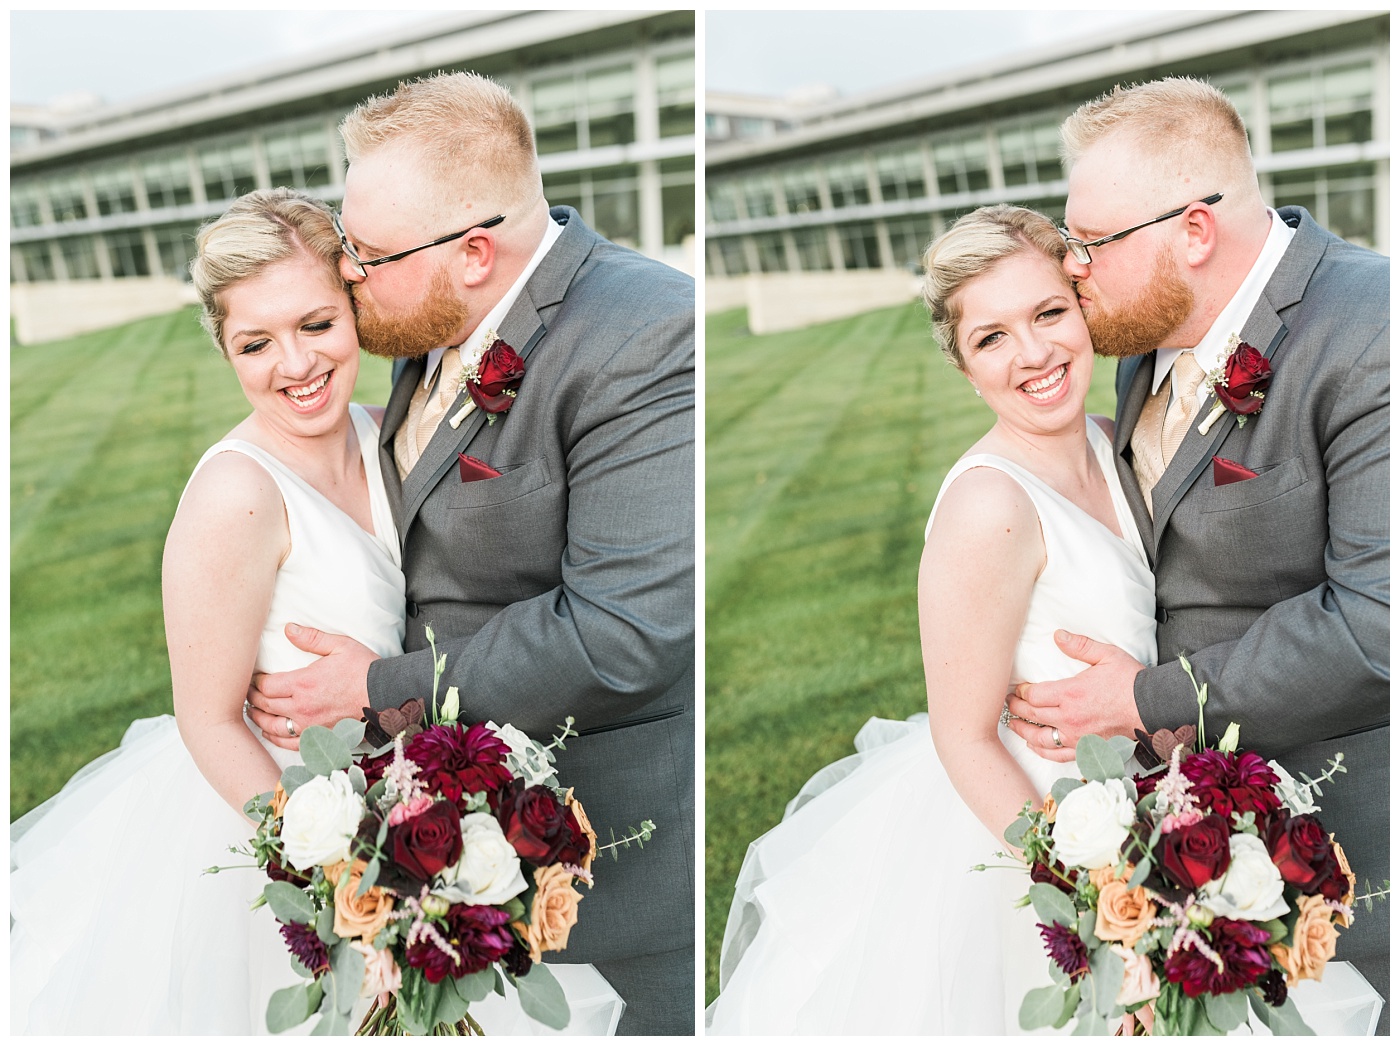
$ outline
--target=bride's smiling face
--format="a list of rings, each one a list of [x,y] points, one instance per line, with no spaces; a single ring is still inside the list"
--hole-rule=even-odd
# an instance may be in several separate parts
[[[275,430],[291,437],[325,434],[345,419],[359,367],[359,346],[348,294],[323,263],[300,251],[296,256],[271,265],[257,275],[235,283],[222,293],[227,315],[224,325],[225,351],[255,413]]]
[[[998,262],[989,272],[966,283],[956,293],[960,313],[956,335],[966,375],[1002,422],[1021,432],[1046,434],[1083,423],[1084,403],[1092,376],[1092,343],[1071,286],[1056,261],[1029,247]]]

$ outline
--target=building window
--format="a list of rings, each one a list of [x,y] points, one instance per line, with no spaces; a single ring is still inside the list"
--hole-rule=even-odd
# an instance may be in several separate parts
[[[686,53],[661,57],[656,60],[656,72],[659,132],[661,138],[693,136],[695,122],[694,53]]]
[[[308,189],[323,187],[330,183],[329,168],[330,159],[326,131],[320,125],[304,125],[300,127],[268,132],[265,137],[265,149],[271,187],[284,186]]]
[[[194,225],[157,228],[154,232],[160,263],[160,271],[164,275],[178,278],[185,282],[190,282],[189,264],[195,255],[195,237],[198,227]]]
[[[90,236],[61,239],[59,244],[68,279],[97,279],[100,274],[94,241]]]
[[[831,270],[833,265],[825,226],[821,227],[807,227],[796,229],[793,234],[800,263],[803,271],[818,271]]]
[[[1058,124],[1051,122],[1038,124],[1007,128],[1000,131],[998,137],[1004,184],[1009,187],[1055,181],[1062,175],[1058,151],[1059,143]]]
[[[840,242],[844,265],[847,270],[881,268],[881,263],[878,239],[873,223],[852,223],[837,226],[838,237]]]
[[[766,273],[787,271],[787,260],[782,233],[769,233],[760,235],[754,237],[760,264],[761,271]]]
[[[681,157],[660,161],[661,190],[663,225],[663,244],[667,246],[679,245],[695,235],[695,166],[693,157]]]
[[[1375,247],[1375,170],[1371,164],[1341,166],[1310,171],[1279,173],[1273,176],[1273,202],[1276,207],[1292,205],[1304,207],[1317,222],[1337,235],[1354,243],[1370,248]]]
[[[1272,152],[1277,153],[1335,145],[1372,141],[1374,79],[1369,62],[1342,65],[1274,78],[1268,82]]]
[[[780,177],[789,215],[821,211],[821,203],[817,171],[811,165],[798,168],[791,168],[782,172]]]
[[[980,132],[955,138],[941,140],[934,145],[934,159],[940,195],[944,196],[985,190],[990,187],[989,165],[985,140]]]
[[[144,240],[140,231],[131,230],[105,233],[104,238],[106,242],[112,275],[119,278],[143,276],[149,276],[151,273]]]
[[[575,151],[580,147],[576,101],[577,93],[573,75],[539,80],[532,85],[532,93],[537,151],[541,154]]]
[[[597,232],[616,243],[635,249],[640,245],[637,168],[629,166],[595,170],[589,176],[593,200],[592,226]]]
[[[745,275],[748,270],[741,241],[737,238],[725,238],[717,241],[724,268],[724,274],[730,276]]]
[[[635,140],[634,70],[630,64],[587,73],[585,80],[585,94],[588,112],[588,147],[593,148],[630,143]]]
[[[705,133],[707,138],[721,139],[727,137],[729,133],[729,125],[727,117],[712,113],[706,113],[705,120]]]
[[[922,268],[923,255],[932,238],[933,220],[932,214],[915,217],[887,220],[886,225],[895,266],[916,271]]]
[[[43,224],[40,186],[34,183],[23,183],[12,188],[10,201],[11,211],[11,227],[16,228],[31,227]]]
[[[48,242],[24,243],[19,246],[26,282],[51,281],[57,279]],[[11,282],[17,282],[18,273],[12,271]]]
[[[104,216],[133,212],[137,209],[135,197],[134,184],[130,170],[126,165],[95,171],[92,176],[95,197],[99,214]]]
[[[182,153],[149,158],[142,164],[142,174],[149,206],[152,210],[187,205],[193,201],[187,157]]]
[[[742,183],[742,189],[748,218],[772,217],[777,214],[776,202],[772,178],[767,173],[748,176]]]
[[[231,201],[254,190],[255,184],[251,143],[242,142],[204,148],[199,157],[206,198],[211,203]]]
[[[826,171],[829,190],[833,208],[841,208],[868,204],[871,199],[866,163],[863,157],[857,156],[836,161],[827,165]]]
[[[543,174],[543,187],[546,200],[551,207],[566,206],[574,208],[587,223],[588,219],[584,198],[584,186],[585,176],[578,172],[567,172],[559,174]]]
[[[874,159],[882,202],[921,199],[928,195],[921,149],[916,145],[877,154]]]
[[[64,222],[80,220],[89,217],[87,205],[81,179],[76,174],[55,179],[48,184],[48,195],[55,222]]]
[[[737,191],[738,183],[733,180],[712,181],[707,187],[710,221],[717,223],[736,220],[738,216]]]

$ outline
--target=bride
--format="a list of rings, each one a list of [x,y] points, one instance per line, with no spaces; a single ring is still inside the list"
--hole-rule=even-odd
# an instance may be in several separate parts
[[[351,404],[360,354],[350,300],[337,270],[342,249],[326,205],[291,189],[250,193],[201,231],[191,273],[203,307],[202,321],[235,373],[253,412],[200,459],[180,501],[166,544],[161,580],[176,715],[134,722],[119,747],[78,772],[59,794],[11,826],[11,1030],[25,1033],[262,1034],[269,995],[298,981],[269,908],[248,911],[266,879],[250,867],[203,875],[209,866],[239,863],[227,850],[252,835],[242,805],[255,794],[269,792],[296,754],[265,743],[242,710],[251,674],[299,668],[313,659],[289,643],[282,630],[291,621],[351,636],[385,658],[402,653],[405,595],[400,544],[379,471],[378,436],[383,410]],[[621,1001],[591,966],[557,967],[575,1015],[569,1032],[604,1034],[616,1027]],[[472,1013],[490,1032],[540,1031],[511,1004],[493,995]]]
[[[1038,807],[1056,779],[1080,775],[1074,764],[1043,761],[1002,721],[1008,684],[1068,677],[1082,667],[1060,651],[1052,638],[1058,628],[1118,646],[1146,665],[1156,662],[1153,577],[1112,460],[1111,422],[1083,414],[1094,361],[1089,333],[1060,263],[1066,246],[1048,218],[1023,208],[999,204],[962,217],[927,253],[924,293],[940,346],[997,416],[992,428],[956,463],[943,483],[929,520],[917,587],[929,712],[905,724],[871,719],[856,738],[857,754],[820,770],[790,803],[784,821],[749,846],[722,941],[719,995],[705,1013],[710,1034],[1018,1034],[1018,1009],[1027,990],[1051,983],[1033,909],[1013,907],[1027,886],[1024,874],[976,865],[1008,865],[1002,833],[1028,801]]]

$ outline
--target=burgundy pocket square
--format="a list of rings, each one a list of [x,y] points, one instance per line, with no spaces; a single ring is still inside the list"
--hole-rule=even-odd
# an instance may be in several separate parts
[[[463,483],[498,477],[503,474],[480,459],[459,452],[459,468],[460,478]]]
[[[1220,487],[1233,483],[1257,477],[1258,473],[1236,462],[1215,455],[1213,459],[1213,479],[1215,487]]]

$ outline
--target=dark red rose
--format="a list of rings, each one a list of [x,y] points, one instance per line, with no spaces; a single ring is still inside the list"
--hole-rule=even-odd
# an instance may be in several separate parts
[[[427,882],[436,874],[460,859],[462,848],[459,813],[455,804],[446,800],[440,800],[418,815],[390,828],[386,841],[393,862],[403,874],[418,882]]]
[[[1273,789],[1279,780],[1277,775],[1259,755],[1253,752],[1223,753],[1212,749],[1186,756],[1180,762],[1180,770],[1192,783],[1192,792],[1206,809],[1228,818],[1232,812],[1255,812],[1257,821],[1279,809],[1282,805]]]
[[[312,926],[298,923],[288,924],[279,922],[280,932],[292,954],[315,975],[329,968],[329,957],[327,947],[320,939]]]
[[[436,984],[448,977],[457,978],[486,969],[491,963],[507,956],[517,943],[509,928],[510,914],[492,906],[457,904],[449,909],[438,931],[457,953],[457,960],[447,954],[431,939],[423,937],[407,948],[405,957],[408,965],[422,969],[429,983]]]
[[[544,786],[534,786],[526,789],[503,794],[497,817],[504,833],[520,857],[538,866],[548,865],[560,860],[578,865],[589,847],[573,814],[555,796],[552,790]]]
[[[282,866],[275,857],[270,855],[265,870],[270,880],[288,882],[299,887],[309,884],[311,880],[309,876],[305,876],[293,869]]]
[[[513,779],[504,761],[509,747],[482,723],[464,727],[458,724],[442,724],[424,730],[405,744],[405,756],[420,768],[419,777],[431,791],[439,792],[465,812],[462,797],[481,791],[492,792]]]
[[[1072,896],[1076,891],[1075,886],[1078,876],[1078,871],[1066,869],[1064,865],[1057,861],[1052,867],[1041,862],[1034,862],[1030,870],[1030,880],[1035,883],[1044,883],[1054,886],[1063,892]]]
[[[1047,952],[1059,968],[1070,976],[1071,983],[1081,979],[1088,970],[1088,949],[1077,932],[1058,923],[1048,925],[1038,922],[1037,927],[1044,941]]]
[[[1192,999],[1204,994],[1219,995],[1233,993],[1256,982],[1273,968],[1267,945],[1270,932],[1245,921],[1217,918],[1202,932],[1223,962],[1223,969],[1218,969],[1213,961],[1188,944],[1167,958],[1164,965],[1168,981],[1180,984],[1185,995]]]
[[[478,382],[467,382],[467,390],[477,407],[487,413],[496,414],[508,411],[514,403],[514,397],[509,394],[518,390],[525,374],[524,362],[510,345],[498,337],[484,353],[478,366]]]
[[[1277,818],[1266,829],[1265,840],[1270,856],[1285,882],[1296,887],[1305,895],[1321,894],[1328,899],[1340,901],[1347,893],[1348,883],[1336,857],[1330,836],[1316,818],[1307,813],[1288,818]]]
[[[1222,404],[1235,415],[1248,415],[1256,413],[1262,408],[1263,401],[1262,396],[1252,395],[1256,392],[1262,394],[1268,387],[1272,374],[1270,363],[1257,349],[1245,342],[1240,342],[1235,350],[1227,359],[1224,366],[1224,380],[1213,387]]]
[[[1224,874],[1230,862],[1229,839],[1229,825],[1224,817],[1211,812],[1195,824],[1164,833],[1159,840],[1154,856],[1158,866],[1168,878],[1184,889],[1197,890],[1207,882]]]

